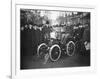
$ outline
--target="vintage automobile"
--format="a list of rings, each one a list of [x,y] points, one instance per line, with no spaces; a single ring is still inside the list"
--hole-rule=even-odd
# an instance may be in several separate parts
[[[62,52],[63,54],[63,52],[69,56],[73,56],[75,52],[75,40],[73,36],[73,28],[69,27],[69,25],[66,29],[66,26],[60,26],[58,27],[54,26],[50,32],[48,30],[45,35],[44,33],[44,39],[47,41],[45,41],[39,45],[37,49],[37,54],[39,58],[40,56],[45,54],[48,53],[49,55],[50,60],[52,61],[56,61],[60,58],[61,54]]]

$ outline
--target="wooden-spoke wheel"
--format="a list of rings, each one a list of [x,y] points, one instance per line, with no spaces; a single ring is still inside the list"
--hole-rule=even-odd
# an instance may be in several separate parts
[[[47,46],[45,43],[43,43],[39,45],[37,49],[37,53],[38,57],[39,57],[45,53],[48,47]]]
[[[60,58],[61,54],[61,50],[59,46],[59,45],[56,44],[52,46],[51,47],[49,51],[49,54],[51,61],[56,61]]]
[[[66,52],[68,56],[73,56],[75,51],[75,43],[73,41],[69,41],[66,45]]]

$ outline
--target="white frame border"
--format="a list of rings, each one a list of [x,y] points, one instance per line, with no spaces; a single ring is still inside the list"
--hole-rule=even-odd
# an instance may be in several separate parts
[[[33,5],[28,4],[13,4],[11,5],[15,7],[12,8],[12,27],[13,25],[12,30],[12,77],[13,79],[16,78],[16,79],[28,77],[38,77],[37,75],[39,75],[39,77],[48,76],[59,75],[64,75],[65,73],[70,74],[76,74],[76,72],[79,73],[80,73],[80,72],[84,74],[90,72],[95,72],[96,68],[96,60],[95,62],[96,54],[93,52],[97,50],[93,47],[96,47],[96,43],[97,44],[94,37],[95,37],[96,32],[95,15],[95,8],[91,7],[87,7],[87,8],[83,6],[73,8],[75,7],[73,6],[66,7],[60,6],[48,6],[42,5],[44,6],[34,5],[32,6]],[[20,23],[19,22],[17,17],[16,19],[16,15],[19,16],[19,13],[15,13],[17,12],[15,11],[19,12],[17,11],[22,7],[24,6],[22,5],[27,5],[27,6],[23,8],[28,9],[30,8],[30,5],[32,10],[32,8],[38,9],[42,9],[57,10],[65,10],[65,12],[67,8],[67,11],[82,11],[91,12],[91,24],[92,22],[91,27],[91,62],[92,60],[91,65],[91,67],[81,67],[61,68],[57,69],[59,68],[55,69],[57,68],[53,69],[39,69],[33,70],[35,69],[31,70],[23,70],[23,71],[19,69],[20,65],[18,64],[19,62],[17,61],[20,61],[19,57],[18,57],[20,53],[19,54],[19,50],[18,46],[20,45],[16,45],[19,43],[17,43],[19,39],[18,36],[19,36],[19,32],[20,28],[19,27],[17,28],[16,26],[19,26]],[[19,5],[19,7],[17,6],[17,10],[15,5]],[[14,22],[17,21],[18,23]],[[17,50],[16,48],[17,46]],[[92,40],[93,39],[95,40]],[[46,73],[47,72],[49,73]]]

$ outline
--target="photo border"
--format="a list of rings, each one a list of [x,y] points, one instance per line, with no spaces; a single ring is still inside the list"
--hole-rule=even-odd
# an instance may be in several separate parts
[[[97,46],[95,44],[97,43],[93,40],[92,39],[94,39],[95,35],[93,34],[96,34],[95,25],[96,25],[95,22],[95,8],[91,7],[93,8],[89,7],[91,8],[87,7],[87,9],[85,6],[85,9],[83,5],[83,7],[72,7],[68,6],[70,7],[65,6],[67,7],[61,6],[48,6],[42,5],[38,6],[40,5],[20,4],[15,4],[15,6],[12,11],[12,78],[18,78],[33,77],[39,75],[41,77],[46,76],[50,76],[51,74],[51,76],[55,74],[56,75],[62,75],[66,73],[69,74],[76,74],[76,72],[79,73],[80,73],[80,72],[84,74],[85,71],[85,73],[88,72],[92,72],[90,71],[94,72],[96,69],[95,63],[96,64],[95,58],[96,56],[94,52],[97,50],[93,47]],[[90,26],[91,32],[90,30],[91,34],[91,56],[90,62],[91,60],[91,66],[87,67],[75,67],[59,68],[55,68],[51,69],[53,68],[45,69],[35,69],[29,70],[31,69],[27,70],[20,70],[20,61],[19,63],[20,59],[20,51],[19,53],[20,48],[18,42],[20,41],[19,34],[20,36],[20,24],[19,20],[20,16],[18,12],[20,12],[19,9],[25,5],[27,6],[23,8],[26,8],[24,9],[31,7],[31,10],[33,6],[36,6],[33,8],[37,9],[36,7],[38,7],[42,8],[40,7],[47,8],[47,7],[51,10],[58,9],[59,7],[59,10],[65,10],[65,12],[67,8],[68,11],[73,9],[76,11],[76,10],[79,11],[79,9],[82,13],[82,11],[91,12],[91,28]],[[18,25],[19,27],[17,27]],[[19,6],[21,7],[18,7]],[[68,9],[69,7],[69,10]],[[47,72],[49,73],[46,73]]]

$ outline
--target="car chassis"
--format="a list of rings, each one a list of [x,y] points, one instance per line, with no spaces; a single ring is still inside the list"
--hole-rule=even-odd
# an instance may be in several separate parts
[[[48,33],[44,34],[44,38],[46,39],[46,42],[41,43],[38,47],[37,49],[37,53],[38,57],[39,57],[47,53],[49,54],[49,57],[51,61],[56,61],[61,57],[61,53],[63,52],[69,56],[73,56],[75,51],[75,44],[74,37],[69,33],[71,32],[66,32],[64,28],[62,27],[61,26],[60,30],[54,30],[53,26],[52,28],[53,30]],[[57,28],[59,28],[58,26]]]

